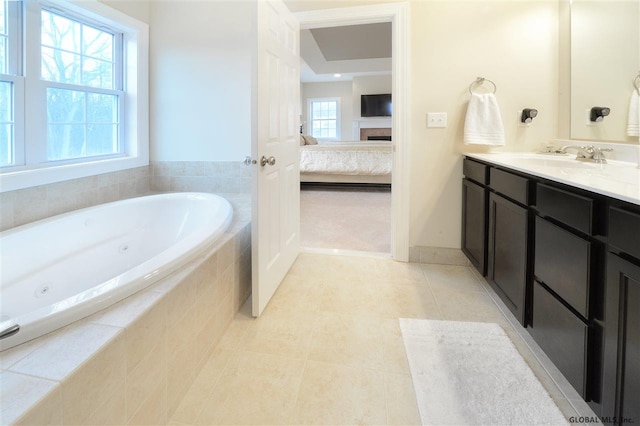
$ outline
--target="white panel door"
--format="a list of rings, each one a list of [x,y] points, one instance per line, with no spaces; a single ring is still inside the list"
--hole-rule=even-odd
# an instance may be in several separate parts
[[[253,265],[252,290],[252,310],[254,317],[261,314],[299,253],[300,239],[299,188],[299,67],[299,24],[281,0],[266,0],[257,2],[257,140],[252,149],[252,157],[258,162],[254,167],[252,191],[253,207],[252,213]]]

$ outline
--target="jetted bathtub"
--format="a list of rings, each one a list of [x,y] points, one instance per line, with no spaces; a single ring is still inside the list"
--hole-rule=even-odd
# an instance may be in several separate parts
[[[233,211],[228,201],[216,195],[201,193],[174,193],[148,196],[105,204],[60,215],[8,230],[0,234],[0,350],[4,350],[52,331],[87,316],[121,300],[161,279],[192,259],[224,233],[232,221]]]

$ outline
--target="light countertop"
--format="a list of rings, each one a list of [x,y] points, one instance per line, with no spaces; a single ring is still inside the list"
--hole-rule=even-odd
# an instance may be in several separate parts
[[[576,160],[574,155],[565,155],[526,153],[504,153],[464,153],[465,156],[473,158],[510,169],[557,182],[635,204],[640,206],[640,169],[635,162],[628,162],[608,160],[608,164],[598,164]]]

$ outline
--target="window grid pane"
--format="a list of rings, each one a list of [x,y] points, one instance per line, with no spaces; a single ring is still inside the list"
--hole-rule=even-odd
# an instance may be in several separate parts
[[[14,118],[13,83],[4,81],[0,83],[0,166],[5,166],[15,164],[15,146],[14,131],[15,125]]]
[[[42,54],[41,77],[46,80],[56,82],[108,89],[115,89],[114,35],[62,16],[43,10],[41,14],[41,48]]]
[[[8,63],[9,59],[8,56],[9,36],[8,13],[8,5],[7,1],[0,1],[0,73],[4,74],[8,74],[9,67]]]
[[[119,127],[118,96],[84,91],[53,88],[47,88],[47,95],[47,160],[52,161],[73,159],[103,155],[117,154],[120,150]]]
[[[338,101],[312,101],[311,104],[312,118],[311,135],[315,137],[326,138],[333,138],[337,137],[337,117]]]

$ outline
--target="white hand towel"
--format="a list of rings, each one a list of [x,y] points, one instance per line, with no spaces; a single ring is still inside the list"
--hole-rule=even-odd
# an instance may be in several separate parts
[[[631,97],[629,108],[629,112],[627,130],[627,136],[640,136],[640,96],[637,90],[634,90]]]
[[[496,99],[493,93],[483,94],[472,93],[466,114],[464,132],[464,144],[498,145],[501,146],[505,145],[505,135],[499,107]]]

